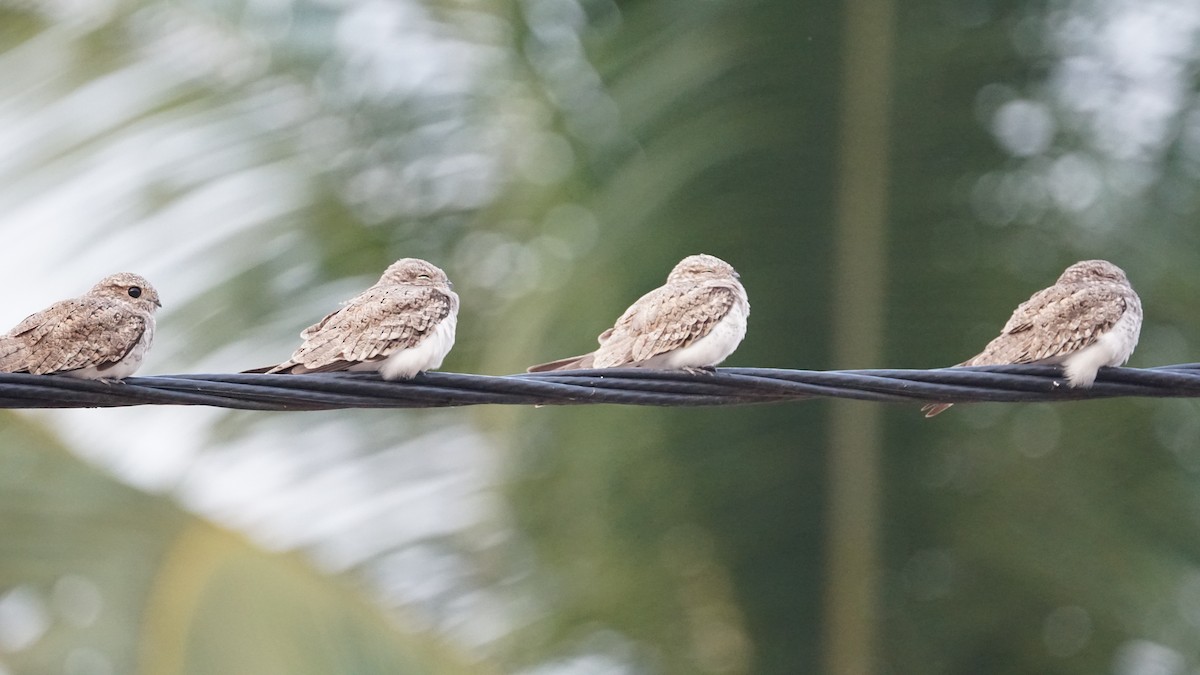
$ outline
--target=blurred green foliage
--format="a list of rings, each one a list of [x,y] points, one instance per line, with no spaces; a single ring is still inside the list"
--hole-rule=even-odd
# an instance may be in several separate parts
[[[266,554],[249,542],[187,514],[167,497],[146,494],[116,482],[71,456],[40,428],[11,416],[3,426],[0,450],[4,542],[0,555],[0,633],[3,637],[5,668],[14,673],[81,672],[210,673],[251,671],[258,673],[464,673],[482,670],[422,631],[406,627],[360,598],[353,586],[320,576],[294,555]]]

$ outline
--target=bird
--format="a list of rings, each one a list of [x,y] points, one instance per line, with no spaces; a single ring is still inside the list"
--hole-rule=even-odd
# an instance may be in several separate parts
[[[1091,388],[1101,366],[1120,366],[1130,358],[1138,342],[1143,316],[1140,299],[1121,268],[1105,260],[1084,260],[1068,266],[1053,285],[1036,293],[1017,307],[999,335],[978,354],[957,366],[1021,364],[1039,364],[1062,365],[1069,386],[1075,388]],[[922,407],[926,417],[933,417],[951,406],[947,403],[934,403]]]
[[[0,373],[56,374],[83,379],[114,381],[126,378],[136,372],[153,341],[155,330],[155,313],[161,306],[157,291],[144,277],[128,272],[106,276],[81,296],[56,302],[47,308],[27,317],[0,338]]]
[[[423,371],[439,368],[454,344],[459,304],[459,298],[443,270],[420,258],[402,258],[389,266],[376,283],[301,333],[302,343],[287,360],[277,365],[244,371],[248,373],[272,373],[295,374],[341,371],[377,371],[385,380],[408,380]]]
[[[593,352],[529,367],[527,372],[540,372],[594,368],[635,367],[686,370],[708,370],[725,360],[745,338],[749,308],[747,294],[734,267],[712,255],[698,254],[685,257],[672,269],[664,285],[642,296],[619,317],[613,326],[598,336],[599,348]]]

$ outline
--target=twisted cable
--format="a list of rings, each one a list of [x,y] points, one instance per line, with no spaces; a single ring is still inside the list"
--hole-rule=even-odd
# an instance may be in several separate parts
[[[823,371],[758,368],[728,368],[695,372],[624,368],[494,376],[435,372],[421,374],[411,381],[386,382],[373,373],[335,373],[300,375],[232,374],[191,374],[133,377],[117,383],[57,376],[0,373],[0,408],[67,408],[148,405],[199,405],[248,410],[292,411],[355,408],[423,408],[491,404],[518,405],[579,405],[600,403],[653,406],[714,406],[797,401],[823,397],[894,403],[1060,401],[1122,397],[1200,397],[1200,362],[1143,369],[1102,367],[1095,385],[1088,389],[1071,389],[1056,366],[993,366],[923,370],[890,369]]]

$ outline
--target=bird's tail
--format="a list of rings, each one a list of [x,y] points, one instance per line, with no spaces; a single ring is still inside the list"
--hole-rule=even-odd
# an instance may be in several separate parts
[[[582,355],[571,357],[537,365],[531,366],[526,371],[532,373],[592,368],[594,364],[594,353],[590,353]]]
[[[934,417],[954,405],[950,403],[934,403],[932,404],[928,404],[922,407],[921,411],[925,413],[924,417],[929,418]]]
[[[290,361],[288,363],[262,367],[253,369],[239,371],[244,374],[267,374],[285,372],[290,372],[291,368],[286,366],[291,366]]]
[[[950,408],[953,404],[947,403],[931,403],[922,407],[921,411],[925,413],[924,417],[929,418],[933,417]],[[984,354],[982,353],[976,355],[965,361],[960,363],[952,367],[960,367],[976,365],[989,365],[975,362]]]

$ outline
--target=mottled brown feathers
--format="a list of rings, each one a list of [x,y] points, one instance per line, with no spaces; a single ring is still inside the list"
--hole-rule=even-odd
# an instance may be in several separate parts
[[[600,347],[591,353],[532,366],[530,372],[591,368],[632,367],[694,368],[715,366],[731,353],[744,336],[749,306],[745,292],[733,267],[713,256],[701,254],[687,257],[675,266],[664,285],[642,296],[619,317],[613,326],[599,336]]]
[[[1120,268],[1104,260],[1087,260],[1069,266],[1053,285],[1036,293],[1016,308],[999,335],[987,344],[983,351],[958,365],[967,366],[1016,364],[1064,364],[1068,383],[1072,386],[1090,387],[1100,366],[1124,364],[1138,342],[1142,317],[1140,300]],[[922,407],[928,418],[946,410],[952,404],[936,403]]]
[[[160,306],[157,292],[143,277],[129,273],[120,273],[105,278],[81,297],[56,302],[46,309],[29,316],[0,339],[0,372],[25,372],[33,374],[67,373],[82,377],[112,377],[119,380],[135,371],[150,345],[154,330],[153,312]]]

